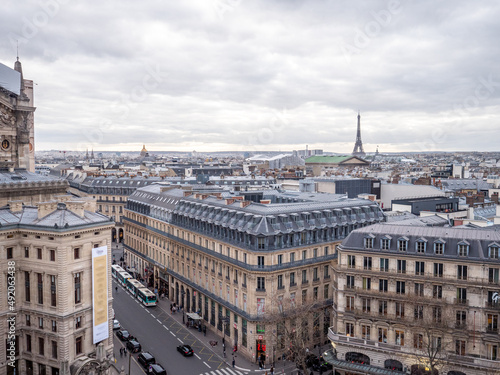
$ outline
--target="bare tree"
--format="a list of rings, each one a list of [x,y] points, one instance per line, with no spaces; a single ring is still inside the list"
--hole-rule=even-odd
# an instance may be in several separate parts
[[[445,369],[449,362],[449,354],[455,351],[455,343],[452,339],[451,333],[455,326],[455,317],[452,310],[448,308],[444,303],[432,305],[423,304],[416,301],[413,302],[413,318],[410,322],[409,326],[413,336],[413,341],[414,355],[421,371],[425,373],[436,374],[441,373]]]
[[[274,343],[279,352],[283,352],[287,360],[294,361],[299,369],[307,374],[307,358],[311,354],[310,350],[315,341],[320,344],[321,333],[320,328],[320,322],[324,320],[324,316],[325,310],[322,304],[309,301],[302,301],[298,303],[293,294],[287,297],[283,296],[274,296],[271,300],[272,302],[270,311],[266,312],[265,320],[265,324],[272,327],[271,331]]]

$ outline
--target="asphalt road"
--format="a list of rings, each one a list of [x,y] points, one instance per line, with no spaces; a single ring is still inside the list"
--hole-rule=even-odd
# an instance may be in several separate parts
[[[167,311],[163,310],[159,307],[151,307],[147,308],[113,280],[113,293],[114,301],[113,306],[116,316],[123,328],[128,330],[131,334],[136,337],[142,346],[142,350],[150,352],[156,359],[157,363],[161,364],[167,371],[167,375],[243,375],[243,372],[230,368],[216,356],[204,343],[200,342],[192,332],[172,318]],[[185,357],[177,351],[177,346],[182,343],[189,344],[193,348],[195,355],[191,357]],[[114,290],[118,286],[118,293]]]

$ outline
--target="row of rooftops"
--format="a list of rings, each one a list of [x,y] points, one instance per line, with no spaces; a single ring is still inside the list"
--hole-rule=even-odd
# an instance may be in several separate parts
[[[356,222],[375,222],[384,220],[383,214],[378,205],[369,200],[359,199],[346,199],[343,195],[296,193],[300,200],[288,203],[270,203],[281,196],[288,198],[293,193],[281,193],[274,190],[262,191],[262,200],[258,202],[247,201],[243,195],[236,195],[226,191],[220,191],[213,193],[202,191],[195,192],[181,189],[167,189],[159,185],[151,185],[137,191],[128,198],[128,209],[135,210],[135,203],[150,206],[151,215],[166,218],[170,215],[182,216],[244,231],[251,230],[255,234],[270,234],[278,232],[287,232],[338,226]]]
[[[342,243],[341,249],[368,252],[388,252],[421,256],[433,256],[443,259],[454,259],[461,258],[465,260],[482,260],[489,259],[500,263],[497,249],[496,258],[490,257],[490,248],[500,248],[500,231],[495,227],[476,229],[461,227],[419,226],[394,225],[393,223],[382,223],[354,230]],[[458,256],[458,245],[465,245],[467,249],[467,256]],[[443,254],[435,254],[435,243],[443,244]],[[417,243],[425,243],[425,253],[418,253],[417,248]],[[400,251],[399,241],[407,241],[406,251]],[[389,240],[387,250],[382,250],[382,240]],[[366,246],[368,237],[372,239],[372,248]]]

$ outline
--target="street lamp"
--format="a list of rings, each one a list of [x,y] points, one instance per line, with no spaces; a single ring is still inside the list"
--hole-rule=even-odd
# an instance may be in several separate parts
[[[223,324],[223,353],[225,358],[225,335],[227,324],[229,324],[230,320],[230,318],[226,317],[219,317],[219,319]]]

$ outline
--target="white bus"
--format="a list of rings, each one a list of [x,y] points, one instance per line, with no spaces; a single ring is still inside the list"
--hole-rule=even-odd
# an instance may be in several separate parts
[[[147,288],[143,287],[143,288],[137,290],[137,299],[138,299],[146,306],[156,306],[157,302],[157,299],[155,294]]]
[[[118,265],[112,265],[112,277],[117,278],[117,274],[122,272],[126,272],[123,268]]]
[[[137,290],[144,288],[144,285],[137,280],[135,279],[128,279],[126,282],[126,286],[128,290],[132,295],[137,296]]]
[[[118,272],[116,277],[118,281],[122,286],[126,286],[126,282],[128,279],[132,279],[132,276],[128,273],[124,271],[124,272],[119,273]]]

